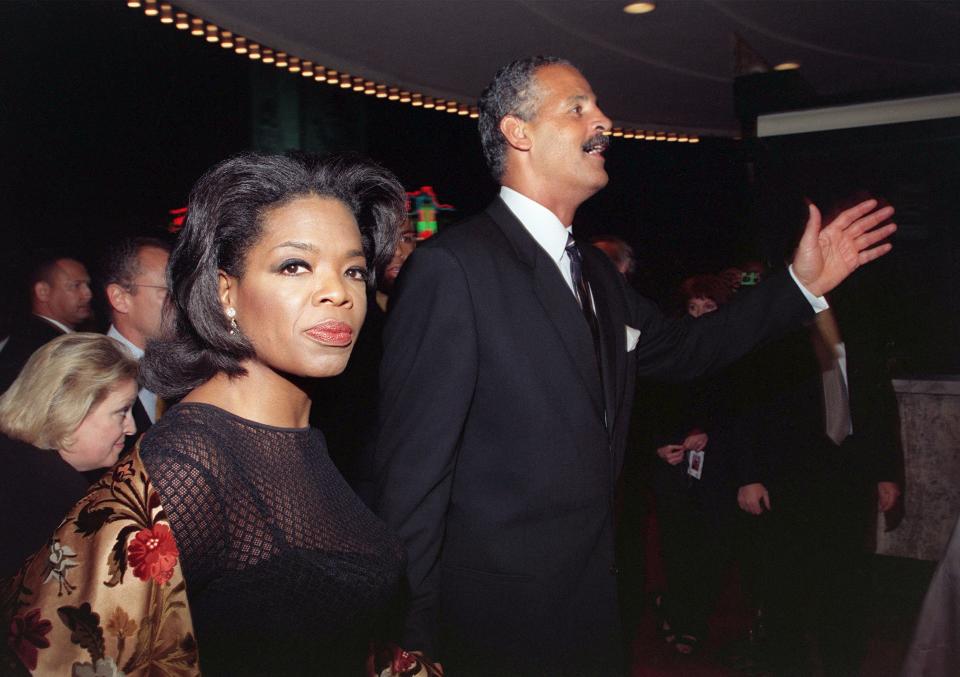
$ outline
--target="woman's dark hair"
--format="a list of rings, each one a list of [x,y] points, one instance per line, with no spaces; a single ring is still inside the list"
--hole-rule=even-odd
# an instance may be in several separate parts
[[[406,218],[404,189],[392,173],[369,160],[350,155],[320,156],[297,152],[280,155],[246,153],[230,158],[208,170],[194,185],[189,199],[187,217],[169,261],[167,272],[170,302],[165,312],[163,338],[149,342],[141,366],[145,385],[163,398],[178,398],[221,372],[234,377],[246,373],[240,362],[256,355],[252,344],[239,332],[232,334],[217,292],[219,269],[234,277],[243,277],[246,255],[261,237],[265,213],[298,198],[313,195],[338,199],[351,210],[359,226],[363,249],[371,275],[369,285],[374,285],[374,273],[395,249],[401,223]]]
[[[718,306],[728,303],[733,295],[729,286],[720,276],[706,274],[689,277],[682,282],[679,290],[681,301],[685,304],[693,298],[707,298],[713,300]]]

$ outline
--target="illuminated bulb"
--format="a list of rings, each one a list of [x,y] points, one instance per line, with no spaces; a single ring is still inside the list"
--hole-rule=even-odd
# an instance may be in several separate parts
[[[352,87],[351,78],[352,77],[347,74],[343,72],[340,76],[340,87],[344,89],[349,89]]]
[[[699,143],[700,139],[698,137],[694,136],[689,139],[689,143],[693,144],[698,143]]]
[[[677,141],[680,143],[686,143],[690,140],[689,139],[686,135],[682,135],[678,136]]]
[[[194,36],[202,36],[204,32],[203,20],[197,17],[193,17],[191,20],[191,28],[190,33]]]
[[[206,41],[209,42],[214,43],[219,41],[219,28],[212,24],[208,24],[205,29],[206,37]]]
[[[287,68],[288,62],[286,53],[281,51],[276,53],[274,65],[279,68]]]
[[[785,62],[774,66],[774,71],[782,71],[795,70],[800,68],[800,64],[797,62]]]
[[[388,97],[387,89],[385,85],[376,85],[376,98],[380,99]]]
[[[667,142],[676,142],[677,138],[675,134],[671,133],[666,137]]]
[[[299,57],[290,57],[288,67],[289,72],[293,73],[297,73],[301,71],[301,65]]]
[[[395,87],[390,87],[388,94],[388,100],[393,101],[399,101],[400,97],[399,89]]]
[[[333,85],[339,84],[339,75],[337,71],[329,68],[326,72],[327,83]]]
[[[421,94],[415,93],[412,96],[411,105],[415,107],[419,107],[424,105],[423,99]]]
[[[447,106],[447,110],[448,114],[459,114],[459,105],[455,102],[448,102]]]
[[[466,116],[470,114],[470,110],[465,106],[463,106],[458,109],[457,114],[460,116]]]
[[[175,27],[180,30],[185,30],[190,27],[189,19],[188,15],[184,12],[176,12],[175,17]]]
[[[356,92],[363,92],[365,87],[364,83],[363,78],[359,77],[354,77],[352,80],[352,89]]]
[[[432,97],[426,97],[423,102],[423,107],[426,109],[431,109],[435,108],[435,103]]]
[[[247,39],[242,36],[236,36],[234,43],[235,43],[234,50],[236,54],[242,55],[248,53],[248,48]]]
[[[313,77],[314,73],[314,64],[310,61],[307,60],[302,62],[301,67],[301,77]]]
[[[157,5],[157,0],[144,0],[144,11],[145,15],[150,16],[156,16],[159,12]]]
[[[317,66],[315,69],[315,74],[314,79],[318,82],[324,82],[328,79],[325,70],[321,67]]]
[[[442,99],[436,99],[433,107],[437,110],[441,112],[447,110],[446,100]]]
[[[174,22],[173,11],[173,7],[169,4],[165,3],[160,5],[160,22],[166,24],[170,24]]]
[[[235,40],[233,35],[231,31],[225,30],[220,30],[220,46],[225,49],[232,49],[235,45]]]
[[[651,12],[657,7],[654,2],[634,2],[624,6],[623,11],[629,14],[643,14]]]
[[[141,3],[140,0],[127,0],[127,6],[130,8],[137,8],[141,7]]]
[[[611,135],[616,138],[622,137],[623,135],[623,130],[620,128],[614,128]]]
[[[273,49],[269,48],[263,48],[262,53],[262,59],[263,63],[270,64],[275,63],[275,58]]]
[[[612,132],[608,130],[604,131],[602,133],[603,136],[611,136]]]
[[[363,93],[366,95],[374,95],[376,92],[376,86],[374,82],[370,81],[365,81],[364,86]]]
[[[647,132],[643,137],[645,140],[652,141],[656,140],[656,135],[650,132]]]
[[[412,97],[410,93],[406,91],[401,91],[399,94],[399,101],[402,103],[409,103],[412,101]]]
[[[475,119],[479,118],[479,113],[476,107],[475,107],[471,109],[470,113],[470,117],[471,119]]]
[[[257,43],[250,43],[248,46],[248,57],[252,60],[258,60],[262,57],[260,45]]]
[[[626,139],[633,139],[635,135],[633,132],[629,131],[625,131],[623,134],[623,138]]]

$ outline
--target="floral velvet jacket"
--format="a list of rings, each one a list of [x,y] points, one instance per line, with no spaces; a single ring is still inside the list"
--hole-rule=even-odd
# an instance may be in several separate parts
[[[46,546],[28,560],[14,578],[0,583],[0,621],[7,637],[0,651],[0,673],[7,675],[68,675],[72,677],[108,677],[151,675],[178,676],[199,674],[198,654],[177,547],[157,495],[135,448],[131,455],[98,480],[67,515]]]

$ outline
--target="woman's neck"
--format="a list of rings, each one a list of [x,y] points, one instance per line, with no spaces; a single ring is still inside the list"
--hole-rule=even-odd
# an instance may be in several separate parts
[[[308,425],[311,402],[305,383],[293,377],[279,373],[255,360],[248,360],[242,364],[247,371],[246,375],[232,378],[221,372],[186,395],[183,402],[199,402],[214,405],[242,418],[277,427],[302,428]]]

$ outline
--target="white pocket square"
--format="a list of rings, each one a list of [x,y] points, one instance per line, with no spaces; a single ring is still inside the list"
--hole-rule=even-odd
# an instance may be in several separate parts
[[[627,352],[633,351],[636,347],[639,341],[641,335],[641,331],[628,325],[625,325],[626,335],[626,342]]]

